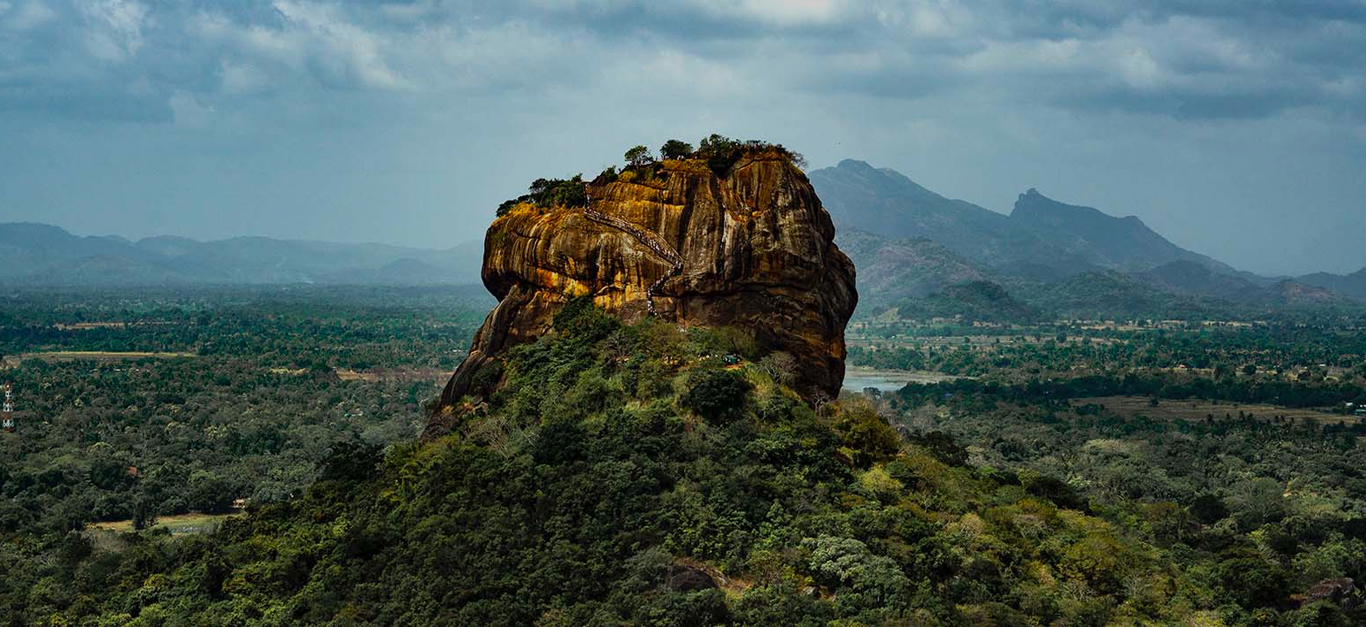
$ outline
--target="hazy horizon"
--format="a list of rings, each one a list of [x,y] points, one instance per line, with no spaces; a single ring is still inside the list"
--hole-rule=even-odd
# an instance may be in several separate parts
[[[0,128],[9,149],[0,153],[0,221],[43,221],[82,235],[177,235],[203,240],[247,235],[442,248],[480,238],[499,201],[519,194],[533,178],[597,172],[635,143],[655,147],[673,136],[691,142],[712,132],[777,141],[805,154],[816,169],[849,157],[896,170],[937,193],[1008,214],[1016,195],[1032,187],[1057,200],[1139,218],[1176,244],[1259,273],[1351,272],[1365,266],[1366,130],[1366,2],[1239,3],[1124,0],[1050,3],[842,0],[644,3],[621,0],[581,0],[558,5],[529,0],[486,5],[462,0],[376,3],[253,0],[229,4],[198,0],[176,2],[0,0]]]

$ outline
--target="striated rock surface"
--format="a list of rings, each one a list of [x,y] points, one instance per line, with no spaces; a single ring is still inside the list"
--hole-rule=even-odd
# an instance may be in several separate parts
[[[499,302],[476,334],[469,354],[444,389],[440,410],[428,425],[427,436],[448,431],[454,406],[466,397],[484,397],[496,383],[493,365],[508,346],[533,340],[550,330],[554,314],[571,298],[587,295],[602,309],[628,321],[651,315],[686,325],[738,327],[752,333],[763,350],[791,352],[801,366],[797,390],[809,399],[822,395],[837,396],[844,376],[844,328],[857,303],[854,264],[834,245],[834,225],[804,174],[781,153],[767,152],[742,157],[719,176],[700,160],[666,161],[654,167],[649,176],[602,178],[587,185],[588,207],[543,208],[521,203],[493,222],[486,235],[482,279]]]

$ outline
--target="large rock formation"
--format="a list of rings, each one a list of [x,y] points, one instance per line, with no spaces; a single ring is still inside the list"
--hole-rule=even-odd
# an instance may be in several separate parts
[[[464,398],[486,396],[497,377],[481,376],[506,347],[533,340],[550,330],[554,314],[572,297],[590,295],[597,306],[628,321],[652,314],[684,325],[731,326],[749,331],[765,351],[786,351],[801,364],[796,387],[806,397],[838,394],[844,375],[844,329],[857,301],[853,263],[833,244],[834,226],[804,174],[780,151],[769,150],[743,156],[719,176],[701,160],[668,161],[616,177],[602,177],[587,185],[588,207],[540,207],[524,202],[495,220],[485,236],[483,283],[500,301],[477,332],[470,351],[442,393],[442,408],[428,425],[428,436],[448,430],[454,407]]]

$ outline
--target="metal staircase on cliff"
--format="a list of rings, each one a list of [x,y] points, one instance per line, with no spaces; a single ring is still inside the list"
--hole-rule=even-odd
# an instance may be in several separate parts
[[[658,316],[653,299],[655,292],[669,279],[681,273],[683,266],[682,257],[660,236],[624,220],[598,212],[591,205],[591,197],[589,197],[584,210],[585,216],[593,221],[629,234],[672,265],[671,269],[645,289],[648,312],[653,316]]]

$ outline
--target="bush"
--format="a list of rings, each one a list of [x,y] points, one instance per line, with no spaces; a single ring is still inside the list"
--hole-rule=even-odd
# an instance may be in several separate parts
[[[951,436],[941,431],[936,430],[912,439],[915,443],[921,445],[932,455],[940,461],[950,466],[963,467],[967,465],[969,454],[967,449],[957,444]]]
[[[529,186],[528,193],[500,204],[496,212],[499,217],[506,215],[510,210],[520,204],[531,204],[542,208],[559,207],[582,207],[587,205],[587,187],[581,173],[569,179],[537,179]]]
[[[746,397],[753,388],[742,376],[735,372],[724,370],[707,370],[693,375],[689,381],[690,389],[680,400],[681,405],[711,422],[721,422],[735,418],[742,412]]]
[[[583,296],[571,299],[553,318],[553,325],[556,330],[572,339],[574,343],[589,344],[603,340],[621,327],[620,321],[604,312],[593,304],[591,297]]]
[[[1211,494],[1204,494],[1197,497],[1189,507],[1191,514],[1202,524],[1209,525],[1228,517],[1229,511],[1221,499]]]
[[[899,452],[901,440],[893,427],[868,404],[861,403],[850,407],[842,408],[835,426],[840,433],[844,444],[855,451],[854,461],[857,466],[866,467],[877,461],[889,458]]]

